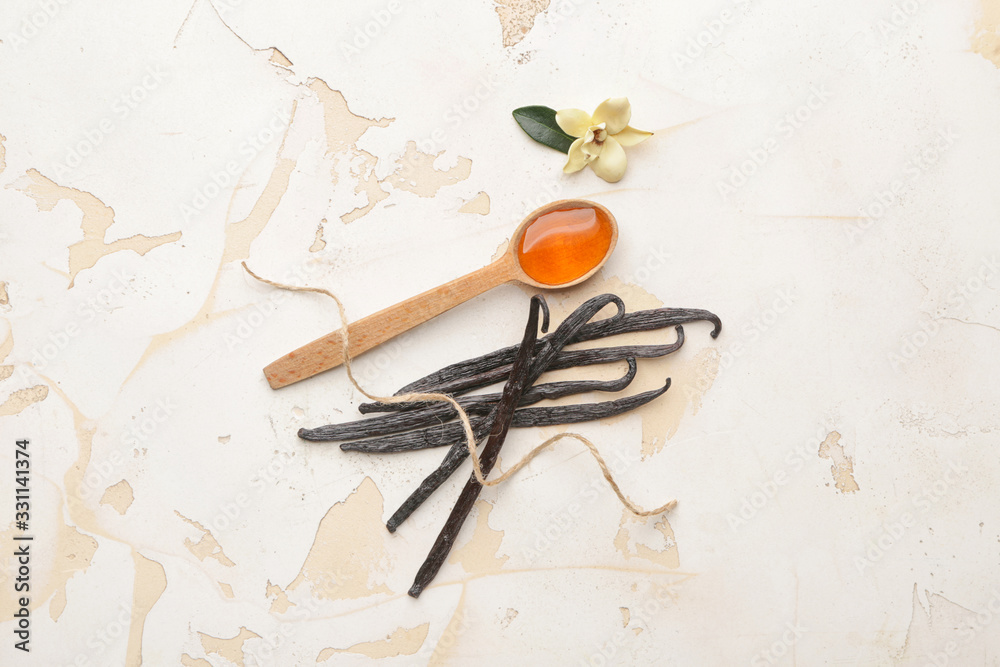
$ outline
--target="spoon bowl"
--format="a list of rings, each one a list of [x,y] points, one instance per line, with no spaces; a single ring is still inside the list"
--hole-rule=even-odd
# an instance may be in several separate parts
[[[561,289],[581,283],[591,277],[604,265],[616,246],[618,235],[618,227],[615,218],[605,206],[585,200],[569,199],[550,203],[535,210],[525,218],[514,232],[507,252],[516,266],[517,274],[512,279],[528,285],[545,289]]]
[[[476,271],[351,323],[348,328],[349,352],[352,358],[496,286],[514,281],[543,289],[561,289],[584,282],[606,263],[617,243],[618,229],[614,216],[602,205],[581,198],[556,201],[538,208],[526,217],[517,228],[505,253],[492,263]],[[289,353],[265,367],[264,374],[270,386],[275,390],[343,364],[343,345],[339,329]]]

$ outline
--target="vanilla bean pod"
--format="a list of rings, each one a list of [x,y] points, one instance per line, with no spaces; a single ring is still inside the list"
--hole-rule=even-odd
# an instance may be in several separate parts
[[[432,472],[388,520],[386,526],[389,531],[393,532],[438,488],[450,477],[464,461],[468,454],[464,439],[460,439],[452,445],[439,467]],[[613,414],[622,414],[648,403],[668,390],[671,384],[669,377],[662,388],[615,401],[620,409]],[[589,419],[598,419],[606,415],[590,416]],[[477,430],[477,438],[482,437]]]
[[[625,313],[624,304],[617,295],[606,294],[591,298],[564,320],[533,359],[529,374],[529,383],[533,383],[560,353],[567,340],[594,315],[610,303],[614,303],[618,309],[618,314],[609,319],[619,318]],[[403,451],[451,444],[455,426],[461,428],[461,424],[439,424],[434,426],[379,438],[379,442],[387,442],[390,452],[397,442],[402,448],[395,451]],[[333,426],[299,431],[300,437],[311,440],[339,440],[344,438],[328,436],[337,429]],[[492,412],[485,417],[487,431],[492,423],[493,416]],[[354,443],[344,443],[341,447],[347,451],[351,450]]]
[[[505,439],[510,423],[523,391],[531,383],[532,355],[537,334],[539,302],[544,305],[542,297],[533,297],[531,311],[521,345],[495,411],[494,419],[487,442],[480,456],[480,465],[484,478],[492,470]],[[481,491],[482,485],[473,473],[460,495],[425,560],[418,571],[413,584],[407,593],[412,597],[417,598],[438,572],[448,555],[459,532]]]
[[[547,336],[540,352],[534,357],[527,384],[533,383],[544,371],[554,358],[574,335],[601,309],[609,303],[615,303],[619,313],[603,321],[612,322],[620,320],[625,314],[624,304],[620,298],[612,294],[605,294],[590,298],[566,318],[551,336]],[[457,468],[468,454],[466,447],[456,444],[450,448],[440,466],[427,477],[390,518],[386,525],[391,533],[440,486]],[[492,425],[491,417],[496,413],[492,413],[484,420]]]
[[[438,402],[423,402],[419,409],[395,412],[378,417],[308,429],[303,428],[298,431],[299,438],[315,441],[339,441],[378,437],[433,425],[454,419],[458,414],[450,404]],[[617,392],[627,387],[634,377],[637,369],[635,357],[627,357],[629,369],[625,376],[607,381],[565,381],[537,385],[522,392],[519,406],[527,406],[545,399],[553,399],[589,391]],[[468,414],[486,415],[501,398],[501,393],[459,397],[457,401]]]
[[[510,426],[518,428],[564,425],[614,417],[642,406],[666,392],[670,385],[669,378],[663,387],[638,394],[610,401],[559,406],[518,408],[514,413]],[[418,450],[454,444],[462,439],[464,431],[461,422],[451,422],[424,429],[361,440],[345,442],[340,445],[342,450],[369,453],[394,453]],[[474,431],[481,429],[485,434],[484,420],[473,420]]]
[[[664,345],[636,345],[581,349],[577,350],[561,350],[546,370],[558,370],[580,366],[609,363],[633,357],[638,358],[651,358],[665,356],[678,350],[684,344],[684,332],[682,326],[676,325],[677,341]],[[506,364],[465,376],[457,376],[431,388],[431,390],[455,396],[502,381],[510,373],[510,365]],[[414,404],[402,403],[398,404],[373,402],[362,404],[359,409],[362,413],[407,411]]]
[[[639,311],[588,323],[579,330],[568,343],[577,343],[620,334],[650,331],[695,321],[710,321],[714,326],[710,335],[715,339],[721,331],[721,320],[708,310],[695,309],[661,308]],[[397,391],[396,395],[417,391],[427,391],[436,386],[453,379],[488,371],[498,366],[511,363],[518,346],[509,346],[476,358],[452,364],[410,383]],[[546,341],[553,334],[536,342],[536,352]],[[363,413],[368,412],[371,404],[363,404],[358,409]]]
[[[578,366],[608,363],[631,357],[644,358],[653,358],[668,355],[680,349],[684,342],[683,327],[677,325],[677,340],[673,343],[662,345],[634,345],[561,351],[545,370],[559,370]],[[453,395],[458,394],[493,384],[502,380],[510,371],[510,365],[503,365],[482,373],[452,379],[434,387],[430,390]]]
[[[535,385],[525,390],[522,394],[520,406],[530,405],[544,399],[556,399],[571,395],[593,391],[614,392],[627,388],[635,376],[637,369],[635,357],[626,357],[622,360],[627,362],[629,368],[625,375],[613,380],[581,380],[559,381]],[[499,393],[458,396],[456,399],[463,408],[475,410],[480,402],[494,403],[501,397]],[[412,406],[419,408],[436,404],[431,402],[416,402],[403,404],[381,403],[368,403],[372,408],[368,413],[381,412],[401,411]]]

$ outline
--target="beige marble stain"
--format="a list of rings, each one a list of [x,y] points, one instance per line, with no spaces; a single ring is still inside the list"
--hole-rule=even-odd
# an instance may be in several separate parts
[[[233,638],[219,638],[200,632],[201,643],[205,652],[217,655],[241,667],[246,667],[245,658],[243,647],[246,641],[253,639],[259,639],[261,636],[243,626]]]
[[[383,499],[373,480],[367,476],[354,492],[342,502],[334,504],[319,523],[313,543],[296,578],[287,586],[287,590],[295,590],[307,584],[313,596],[326,599],[352,599],[393,592],[383,583],[371,583],[384,568],[387,557],[384,541],[385,530],[382,519]]]
[[[70,518],[80,529],[63,523],[60,528],[60,537],[54,550],[58,563],[63,563],[64,583],[56,588],[56,609],[60,615],[66,604],[65,580],[79,572],[86,572],[98,547],[98,543],[91,535],[101,535],[110,537],[102,527],[95,514],[82,500],[81,486],[90,460],[96,427],[82,414],[78,408],[56,384],[45,378],[50,388],[71,411],[78,448],[77,458],[64,475],[65,505]],[[53,620],[59,620],[57,615]]]
[[[172,331],[154,336],[146,350],[126,380],[130,379],[146,360],[178,339],[187,335],[221,315],[214,312],[221,271],[225,265],[249,258],[250,247],[266,226],[288,188],[290,178],[298,158],[285,155],[285,143],[295,118],[298,102],[294,101],[287,126],[277,153],[278,157],[267,184],[247,218],[227,225],[224,250],[214,282],[201,308],[189,321]],[[361,156],[364,162],[373,166],[378,159],[364,151],[360,151],[355,145],[364,133],[374,127],[386,127],[392,122],[391,118],[369,119],[351,112],[342,93],[331,88],[321,79],[313,78],[305,85],[316,97],[323,109],[324,132],[328,153],[339,159]],[[374,205],[370,200],[371,206],[363,207],[367,213]],[[334,172],[331,176],[335,184],[337,180]],[[231,210],[235,192],[230,201]],[[359,187],[366,188],[365,184],[359,183]]]
[[[288,133],[294,122],[298,103],[294,100],[289,116],[289,120],[278,150],[278,158],[266,185],[247,217],[240,221],[226,225],[224,247],[213,283],[199,311],[188,321],[172,331],[155,335],[123,384],[127,383],[148,359],[174,342],[192,333],[202,326],[225,315],[214,311],[222,270],[228,263],[247,259],[253,242],[263,230],[286,189],[295,160],[291,158],[282,158]],[[226,219],[228,223],[235,197],[235,191],[230,199]]]
[[[0,362],[4,361],[13,349],[14,341],[13,331],[9,330],[7,335],[2,344],[0,344]]]
[[[316,659],[317,663],[326,661],[335,655],[341,653],[353,653],[367,656],[372,659],[384,659],[415,654],[425,642],[429,629],[429,622],[413,628],[399,628],[382,640],[358,643],[346,649],[326,648],[320,651]]]
[[[354,188],[354,194],[366,193],[367,203],[339,216],[342,222],[348,224],[366,215],[374,209],[377,204],[389,197],[389,192],[382,187],[384,180],[379,180],[375,172],[375,167],[378,162],[378,158],[369,152],[357,150],[361,160],[352,165],[351,174],[357,182]]]
[[[384,179],[379,179],[375,173],[378,157],[356,146],[357,142],[370,128],[385,128],[395,119],[389,118],[372,119],[352,113],[343,94],[333,89],[323,79],[313,78],[308,81],[308,87],[317,97],[323,108],[327,153],[350,162],[349,173],[355,182],[353,190],[355,194],[365,194],[367,202],[339,216],[346,225],[365,216],[391,195],[384,186],[389,185],[397,189],[406,190],[424,197],[434,196],[440,188],[467,178],[471,170],[471,161],[461,157],[456,166],[446,170],[435,170],[432,163],[440,154],[430,155],[419,152],[414,141],[408,142],[405,153],[397,162],[397,168]],[[338,179],[335,172],[330,175],[335,184]]]
[[[107,232],[114,223],[115,211],[91,193],[57,184],[33,168],[26,173],[27,184],[18,185],[18,189],[33,199],[39,211],[51,211],[60,200],[68,200],[82,212],[81,227],[84,239],[69,246],[69,287],[73,287],[76,277],[81,271],[91,268],[103,257],[118,251],[130,250],[142,256],[159,246],[179,240],[183,234],[179,231],[164,235],[151,237],[139,234],[110,242],[106,241]]]
[[[416,149],[416,142],[407,142],[404,155],[396,161],[397,168],[384,179],[378,179],[375,170],[379,158],[370,153],[355,149],[356,155],[362,159],[353,161],[350,172],[356,183],[354,190],[356,194],[365,193],[368,202],[340,216],[343,223],[351,223],[368,214],[381,202],[390,196],[390,192],[382,186],[389,185],[396,189],[408,191],[423,197],[434,197],[442,187],[454,184],[467,178],[471,172],[471,159],[458,157],[458,163],[453,167],[441,170],[434,168],[433,163],[444,151],[434,154],[423,153]],[[482,209],[482,202],[477,206]]]
[[[181,663],[183,667],[215,667],[208,660],[193,657],[186,653],[181,655]]]
[[[269,60],[273,63],[288,68],[292,67],[293,63],[278,49],[271,46]]]
[[[235,595],[232,587],[229,583],[223,582],[218,582],[220,589],[225,597],[229,599],[234,599]]]
[[[896,667],[921,667],[934,664],[951,665],[984,665],[990,645],[997,644],[997,635],[989,625],[996,620],[988,605],[985,609],[970,609],[949,600],[942,595],[926,592],[927,608],[921,604],[916,583],[912,591],[912,616],[904,642],[894,657]],[[990,605],[994,604],[997,599],[995,590]]]
[[[622,626],[623,628],[627,627],[630,622],[631,614],[629,608],[623,606],[618,608],[622,616]]]
[[[262,232],[288,189],[290,179],[296,163],[294,159],[280,156],[279,150],[279,157],[264,188],[247,217],[242,220],[231,223],[226,228],[226,242],[221,264],[244,260],[250,257],[250,248],[253,242]],[[293,104],[292,118],[294,118],[295,108]]]
[[[65,588],[56,591],[51,598],[49,605],[49,613],[50,617],[54,622],[58,621],[66,607],[68,601]]]
[[[818,454],[820,458],[832,460],[831,471],[837,489],[842,493],[852,493],[858,491],[859,487],[853,476],[853,459],[845,454],[844,447],[840,444],[841,434],[835,431],[829,433],[819,447]]]
[[[333,89],[322,79],[314,78],[307,81],[307,86],[317,97],[323,108],[327,149],[329,153],[339,153],[352,148],[365,132],[374,127],[386,127],[395,119],[389,118],[371,119],[352,113],[342,92]]]
[[[634,534],[636,526],[645,525],[656,518],[636,516],[624,508],[619,530],[614,539],[615,548],[627,559],[640,558],[674,570],[680,566],[678,549],[673,531],[666,517],[662,517],[654,524],[653,529],[658,535],[654,537],[655,543],[651,544],[639,541]]]
[[[46,549],[46,556],[51,553],[51,559],[33,561],[31,603],[29,608],[36,609],[55,596],[50,609],[50,616],[57,621],[66,605],[66,586],[69,579],[88,568],[98,547],[97,541],[73,527],[62,524],[56,528],[55,544]],[[0,586],[0,622],[12,619],[15,605],[13,586]],[[16,571],[16,565],[13,561],[13,548],[0,554],[0,571]],[[14,544],[12,537],[16,534],[13,526],[0,533],[0,537],[6,545]]]
[[[164,568],[160,563],[133,552],[133,557],[135,568],[131,616],[126,654],[126,667],[138,667],[143,664],[142,653],[142,640],[147,616],[162,594],[166,590],[167,580]]]
[[[324,238],[324,231],[323,226],[326,222],[325,217],[317,226],[314,240],[309,249],[310,252],[318,252],[326,248],[326,242]]]
[[[511,47],[521,42],[533,26],[537,17],[550,6],[550,0],[495,0],[494,8],[498,16],[502,32],[503,47]]]
[[[475,529],[472,536],[468,542],[462,546],[453,550],[449,558],[449,563],[461,564],[468,573],[479,574],[499,572],[508,559],[507,555],[501,556],[497,555],[501,545],[504,531],[492,529],[489,525],[489,515],[493,508],[492,504],[484,500],[478,500],[475,505],[477,516]]]
[[[285,591],[279,586],[273,584],[268,580],[266,586],[266,597],[273,598],[270,608],[271,614],[285,614],[291,607],[296,606],[289,599]]]
[[[670,365],[664,362],[662,368],[668,368],[672,383],[668,395],[676,389],[677,393],[671,396],[660,412],[652,411],[649,417],[643,419],[643,453],[644,457],[661,450],[665,445],[667,440],[676,434],[683,416],[688,413],[694,415],[700,410],[704,394],[714,382],[718,374],[721,357],[714,346],[698,351],[690,362]],[[654,364],[658,365],[659,360],[653,360]]]
[[[0,305],[8,306],[10,302],[9,300],[8,289],[8,283],[0,281]]]
[[[134,500],[134,493],[132,487],[127,481],[123,479],[117,483],[106,488],[100,500],[100,504],[110,506],[121,515],[124,515]]]
[[[217,437],[217,441],[221,444],[227,444],[231,441],[231,437],[230,435],[226,435],[224,436],[219,436]]]
[[[972,50],[993,63],[1000,68],[1000,0],[982,0],[982,15],[976,23],[972,37]]]
[[[20,413],[30,406],[43,400],[48,396],[49,390],[47,386],[43,385],[36,385],[31,387],[17,390],[11,393],[0,405],[0,417],[15,415]]]
[[[0,343],[0,363],[5,360],[12,350],[14,342],[13,331],[9,330],[7,335],[5,338],[3,343]],[[14,365],[0,365],[0,383],[13,375]]]
[[[202,524],[187,517],[175,510],[175,514],[184,521],[202,533],[197,543],[189,538],[185,538],[184,543],[188,550],[201,561],[212,558],[227,567],[234,567],[235,563],[226,556],[223,549],[209,529],[205,528]]]
[[[469,177],[472,164],[471,159],[459,157],[455,166],[441,170],[434,167],[435,160],[443,154],[443,150],[435,154],[424,153],[418,150],[416,141],[408,141],[406,145],[404,155],[397,160],[398,168],[383,181],[390,184],[397,189],[409,191],[422,197],[434,197],[442,187],[454,184]]]
[[[481,191],[474,197],[466,202],[459,208],[459,212],[482,215],[488,215],[491,207],[491,202],[489,196],[486,192]]]
[[[87,506],[83,499],[87,495],[81,490],[93,450],[93,439],[97,431],[96,425],[82,413],[76,405],[57,385],[47,378],[45,378],[50,388],[71,411],[78,448],[77,458],[64,475],[63,483],[66,495],[66,504],[70,517],[75,524],[90,534],[104,536],[113,539],[118,539],[109,534],[98,519],[94,510]]]

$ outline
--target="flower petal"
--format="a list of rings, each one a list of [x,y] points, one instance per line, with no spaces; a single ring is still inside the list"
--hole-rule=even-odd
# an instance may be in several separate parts
[[[571,145],[568,152],[568,159],[563,168],[564,173],[573,173],[583,169],[591,159],[583,152],[582,147],[584,140],[578,137]]]
[[[640,130],[627,125],[623,130],[614,136],[617,141],[623,146],[628,147],[636,145],[648,139],[653,133]]]
[[[580,109],[565,109],[556,112],[556,122],[563,131],[572,136],[577,137],[583,137],[592,123],[590,114]]]
[[[612,183],[619,181],[623,176],[626,170],[627,162],[625,151],[619,143],[612,137],[608,137],[604,144],[599,158],[590,164],[597,175],[606,181]]]
[[[603,142],[599,143],[596,142],[592,131],[588,131],[588,133],[584,139],[581,148],[582,152],[587,156],[587,161],[589,162],[596,159],[602,154]]]
[[[609,133],[613,135],[618,134],[627,126],[631,116],[631,111],[630,104],[625,96],[620,98],[610,98],[601,103],[593,115],[593,122],[598,123],[605,122]]]

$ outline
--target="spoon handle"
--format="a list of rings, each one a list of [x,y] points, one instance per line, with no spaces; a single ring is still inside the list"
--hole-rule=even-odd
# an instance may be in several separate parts
[[[348,330],[349,352],[352,358],[486,291],[515,278],[513,257],[507,253],[501,258],[487,266],[349,324]],[[343,364],[343,344],[339,330],[330,333],[276,360],[264,368],[265,377],[273,389],[281,388]]]

